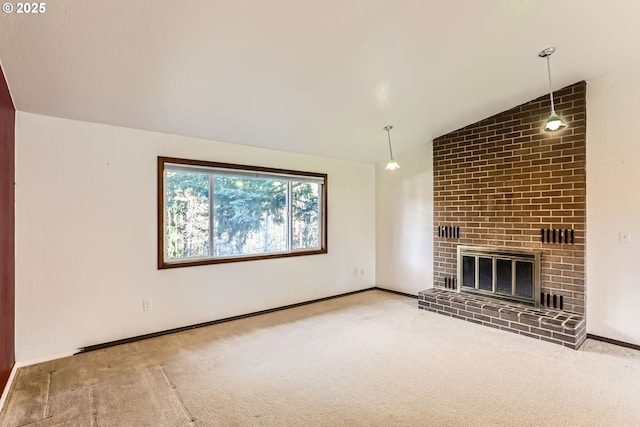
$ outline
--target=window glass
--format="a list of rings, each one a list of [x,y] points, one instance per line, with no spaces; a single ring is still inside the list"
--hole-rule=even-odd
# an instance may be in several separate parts
[[[209,256],[210,252],[209,242],[210,224],[209,218],[210,194],[208,174],[171,170],[165,171],[166,251],[167,258],[174,259]]]
[[[287,184],[281,180],[227,176],[214,176],[214,256],[225,256],[280,252],[287,251],[287,229],[286,225],[287,189]]]
[[[320,242],[319,227],[320,209],[319,196],[320,186],[316,184],[304,182],[294,182],[292,185],[292,228],[293,236],[292,241],[293,249],[302,249],[320,247]]]

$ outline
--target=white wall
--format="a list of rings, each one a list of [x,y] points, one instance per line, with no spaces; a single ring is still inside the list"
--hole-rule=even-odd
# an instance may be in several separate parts
[[[588,82],[587,89],[587,246],[586,268],[587,276],[587,329],[589,333],[640,345],[640,134],[637,123],[640,117],[640,64]],[[619,232],[631,232],[631,242],[622,244],[619,240]]]
[[[18,361],[68,352],[85,346],[334,295],[373,286],[375,282],[375,217],[374,166],[369,164],[344,161],[56,118],[17,112],[16,129],[16,357]],[[328,254],[164,270],[156,270],[156,159],[160,155],[328,173]],[[142,299],[152,300],[152,312],[142,312]],[[354,266],[365,273],[353,275]]]
[[[395,156],[401,168],[395,171],[385,171],[386,162],[376,165],[376,286],[412,294],[433,287],[433,167],[432,142],[413,150]]]

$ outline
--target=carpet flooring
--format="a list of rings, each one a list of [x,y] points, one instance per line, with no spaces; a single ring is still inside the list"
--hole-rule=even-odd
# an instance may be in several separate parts
[[[640,352],[589,340],[579,351],[416,309],[416,300],[379,291],[366,292],[262,315],[103,349],[18,369],[0,420],[0,426],[465,426],[640,426]]]

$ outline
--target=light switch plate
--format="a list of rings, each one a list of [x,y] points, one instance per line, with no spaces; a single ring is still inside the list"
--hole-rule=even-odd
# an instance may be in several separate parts
[[[630,243],[631,241],[631,233],[627,231],[628,232],[619,232],[619,242],[622,243]]]

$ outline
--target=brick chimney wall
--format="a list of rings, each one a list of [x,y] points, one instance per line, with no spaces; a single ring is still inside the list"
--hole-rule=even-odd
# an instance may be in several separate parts
[[[444,287],[446,279],[456,277],[457,245],[529,249],[542,251],[541,280],[541,291],[553,295],[563,296],[565,310],[583,314],[585,309],[585,266],[586,184],[585,166],[586,126],[586,82],[579,82],[554,93],[556,112],[570,125],[565,130],[549,133],[541,130],[551,111],[548,94],[522,105],[435,139],[433,143],[434,173],[434,281],[435,287]],[[542,243],[541,229],[574,230],[574,243]],[[439,237],[438,226],[459,227],[460,238]]]

